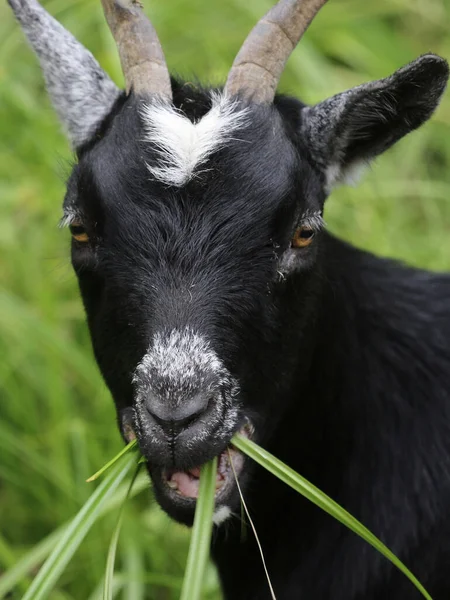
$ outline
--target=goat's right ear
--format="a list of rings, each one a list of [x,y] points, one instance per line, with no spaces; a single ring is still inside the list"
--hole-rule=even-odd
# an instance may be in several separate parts
[[[315,106],[302,109],[302,134],[306,139],[314,160],[322,170],[325,176],[328,192],[335,184],[350,181],[356,170],[387,149],[405,135],[420,126],[431,116],[438,104],[445,89],[449,73],[448,63],[438,56],[430,54],[421,57],[384,79],[359,86],[329,99]]]
[[[78,149],[90,139],[101,122],[110,111],[120,92],[116,86],[101,68],[90,52],[84,47],[34,0],[8,0],[29,42],[39,59],[45,78],[46,86],[54,106],[74,148]]]

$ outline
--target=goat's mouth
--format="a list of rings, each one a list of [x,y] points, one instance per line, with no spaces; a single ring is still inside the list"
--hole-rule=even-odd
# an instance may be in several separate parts
[[[235,474],[237,478],[242,470],[244,462],[244,456],[232,446],[228,446],[218,457],[218,461],[216,477],[216,483],[215,500],[220,501],[221,497],[225,496],[230,487],[234,486],[235,482]],[[197,467],[184,471],[177,471],[173,469],[166,469],[162,470],[161,475],[163,483],[169,490],[168,494],[173,494],[181,498],[194,500],[198,498],[201,467]]]
[[[183,470],[153,466],[149,465],[149,471],[153,482],[155,494],[159,503],[168,514],[177,520],[191,525],[199,492],[201,465]],[[232,507],[239,506],[239,497],[235,478],[239,479],[243,473],[245,464],[245,456],[229,443],[218,456],[216,478],[215,503],[215,521],[217,525],[231,513]],[[240,434],[250,438],[253,434],[253,426],[248,422],[239,430]],[[222,507],[227,507],[225,512]]]

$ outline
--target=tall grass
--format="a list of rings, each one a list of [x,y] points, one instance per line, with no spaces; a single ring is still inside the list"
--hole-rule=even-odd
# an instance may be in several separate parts
[[[38,67],[5,3],[0,5],[0,491],[0,571],[16,563],[33,546],[77,512],[92,491],[84,478],[121,448],[112,403],[94,364],[75,281],[68,260],[68,233],[56,229],[66,178],[72,158],[48,101]],[[450,268],[450,94],[446,95],[432,122],[380,159],[357,189],[341,188],[329,202],[325,216],[331,230],[363,248],[435,269]],[[420,54],[432,50],[450,59],[450,3],[445,0],[330,0],[290,61],[280,88],[312,102],[367,80],[383,76]],[[266,0],[233,1],[209,3],[204,0],[153,0],[148,7],[161,38],[171,69],[192,78],[194,73],[206,81],[222,81],[241,42],[255,20],[271,4]],[[136,496],[126,509],[117,557],[114,586],[118,598],[169,600],[179,598],[188,542],[187,533],[156,508],[149,491]],[[97,523],[63,575],[49,600],[101,599],[105,560],[116,515],[107,514]],[[96,0],[50,0],[45,6],[87,45],[119,84],[122,80],[117,56]],[[207,577],[206,598],[219,599],[212,566]],[[15,588],[12,598],[21,598],[29,580],[25,576]]]

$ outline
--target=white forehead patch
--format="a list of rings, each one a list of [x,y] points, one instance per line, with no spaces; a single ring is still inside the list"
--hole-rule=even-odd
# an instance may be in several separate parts
[[[233,138],[235,131],[247,123],[248,108],[239,108],[237,102],[229,100],[226,96],[217,93],[212,95],[212,106],[208,113],[195,123],[191,121],[173,106],[159,102],[145,105],[142,111],[145,134],[144,140],[152,144],[159,151],[159,158],[158,165],[146,165],[153,177],[169,185],[180,187],[186,184],[193,176],[196,169],[205,163],[212,152],[216,151]]]

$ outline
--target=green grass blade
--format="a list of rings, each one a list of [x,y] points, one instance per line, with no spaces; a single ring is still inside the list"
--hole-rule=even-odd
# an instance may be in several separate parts
[[[414,585],[427,600],[432,600],[430,595],[416,578],[402,562],[373,534],[361,523],[343,508],[320,490],[281,461],[255,443],[237,433],[233,438],[232,442],[235,447],[247,455],[302,495],[353,531],[376,549],[395,565]]]
[[[93,475],[88,478],[85,482],[91,482],[97,479],[116,463],[120,458],[131,450],[135,447],[137,443],[137,439],[134,439],[125,446],[120,452]]]
[[[122,600],[145,600],[146,590],[143,581],[146,571],[145,563],[143,555],[139,547],[139,542],[135,540],[132,532],[127,531],[122,555],[123,567],[125,571],[124,575],[127,577],[128,581],[125,583],[122,595]]]
[[[136,462],[136,457],[132,455],[126,457],[119,463],[112,467],[110,472],[90,497],[64,531],[58,542],[21,600],[42,600],[46,599],[61,574],[93,524],[98,518],[102,508],[108,498],[117,488],[130,469]]]
[[[16,564],[2,574],[0,578],[0,598],[5,597],[7,593],[17,586],[35,570],[50,553],[60,539],[67,528],[68,524],[64,524],[34,546],[22,557],[18,560]]]
[[[269,588],[271,594],[272,600],[276,600],[275,594],[268,570],[263,551],[256,528],[252,519],[243,495],[239,482],[236,471],[235,470],[231,453],[230,453],[228,449],[228,454],[229,460],[233,473],[240,498],[242,507],[246,515],[249,522],[255,538],[260,554]]]
[[[0,575],[0,599],[4,596],[17,585],[21,581],[28,577],[30,573],[34,572],[47,557],[61,538],[70,523],[69,521],[56,529],[27,552],[9,569]],[[121,485],[112,496],[108,498],[108,502],[102,507],[99,516],[103,516],[106,513],[117,508],[120,504],[123,497],[124,490]],[[144,475],[139,478],[130,496],[134,496],[143,491],[149,489],[149,483],[148,478]]]
[[[104,584],[104,576],[89,596],[87,600],[103,600]],[[116,573],[113,578],[112,585],[112,599],[116,598],[118,594],[123,588],[123,582],[119,576]]]
[[[112,600],[114,589],[114,566],[117,546],[120,532],[123,520],[124,510],[141,467],[141,463],[139,463],[136,468],[135,473],[130,483],[126,494],[121,505],[117,521],[111,540],[108,552],[103,593],[103,600]]]
[[[209,557],[211,536],[213,524],[214,500],[217,469],[217,457],[210,462],[202,466],[199,487],[199,493],[197,501],[193,526],[186,568],[180,600],[201,600],[201,593],[205,570],[206,565]]]

